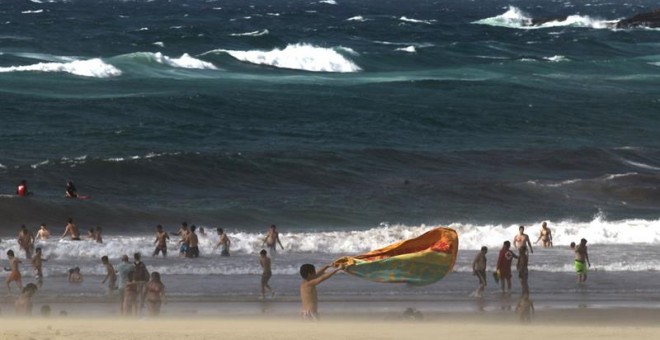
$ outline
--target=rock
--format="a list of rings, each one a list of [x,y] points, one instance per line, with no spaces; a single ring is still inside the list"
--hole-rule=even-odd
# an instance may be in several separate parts
[[[657,9],[651,12],[637,14],[629,18],[621,20],[616,24],[616,28],[634,28],[638,27],[659,28],[660,26],[660,9]]]

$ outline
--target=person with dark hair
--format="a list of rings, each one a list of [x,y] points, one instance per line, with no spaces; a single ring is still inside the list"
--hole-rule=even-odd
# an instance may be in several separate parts
[[[524,233],[525,227],[521,225],[520,227],[519,225],[519,233],[514,237],[513,242],[514,245],[516,249],[520,250],[521,247],[524,246],[528,247],[529,251],[533,254],[533,250],[530,239],[528,235]]]
[[[65,230],[61,238],[63,238],[68,235],[69,235],[70,239],[73,240],[79,241],[80,239],[80,232],[78,228],[73,222],[73,218],[69,218],[67,221],[67,226],[66,224]]]
[[[198,248],[199,240],[197,234],[195,233],[196,227],[195,225],[191,225],[190,231],[188,235],[188,248],[186,253],[186,257],[191,258],[198,258],[199,256],[199,246]]]
[[[135,272],[133,271],[129,271],[127,277],[127,281],[125,285],[124,293],[123,306],[122,310],[124,315],[130,315],[137,316],[137,301],[139,292],[138,289],[138,284],[135,280],[134,276]]]
[[[108,282],[108,291],[110,294],[117,288],[116,284],[117,278],[115,270],[111,263],[109,263],[109,259],[108,256],[102,256],[101,260],[106,270],[106,275],[101,284],[106,284],[104,283]]]
[[[72,181],[68,180],[66,185],[65,196],[65,197],[70,198],[77,198],[78,196],[77,190],[75,186]]]
[[[167,257],[167,240],[169,240],[169,236],[164,230],[163,232],[163,227],[161,225],[157,225],[156,228],[156,237],[155,241],[156,247],[154,251],[152,256],[156,256],[160,253],[162,253],[163,257]]]
[[[22,225],[18,234],[17,241],[20,248],[24,250],[26,255],[26,259],[32,258],[32,250],[33,252],[35,238],[32,232],[28,230],[26,226]]]
[[[217,232],[219,236],[219,238],[218,242],[214,248],[215,251],[219,246],[221,249],[221,256],[230,256],[229,250],[231,245],[231,242],[227,235],[222,228],[217,228]]]
[[[119,293],[120,311],[122,315],[126,314],[124,308],[124,299],[126,284],[128,281],[128,273],[134,271],[135,267],[132,263],[129,262],[129,258],[126,254],[121,257],[121,263],[117,267],[118,280],[119,284],[118,287]]]
[[[521,283],[522,291],[522,295],[529,294],[528,275],[529,277],[528,263],[529,265],[529,256],[527,251],[527,247],[523,245],[519,250],[519,255],[518,259],[517,264],[518,275]]]
[[[581,284],[585,282],[587,278],[587,269],[591,266],[588,254],[587,247],[587,240],[582,237],[580,244],[575,247],[575,259],[574,264],[577,275],[577,282]]]
[[[280,240],[276,225],[272,224],[274,225],[271,225],[269,230],[266,236],[263,241],[262,246],[262,248],[265,244],[270,250],[270,252],[271,256],[275,256],[277,249],[277,244],[279,244],[282,250],[284,248]]]
[[[6,254],[7,254],[10,264],[9,268],[5,268],[5,270],[10,272],[6,279],[6,285],[9,292],[11,292],[10,283],[12,282],[16,282],[16,285],[20,291],[23,289],[22,281],[22,277],[20,272],[19,265],[22,262],[17,258],[15,256],[13,250],[8,250]]]
[[[20,297],[16,300],[15,304],[15,308],[16,314],[21,315],[25,315],[29,316],[32,315],[32,309],[33,307],[32,298],[38,289],[38,287],[33,283],[28,283],[22,290]]]
[[[146,289],[146,285],[150,278],[150,274],[145,265],[141,260],[141,254],[138,252],[134,254],[134,281],[136,285],[139,301],[139,310],[141,311],[144,307],[145,299],[147,291]]]
[[[300,285],[300,296],[302,305],[301,316],[305,320],[319,320],[318,305],[318,299],[316,286],[331,277],[342,268],[336,268],[328,272],[325,272],[332,266],[328,265],[324,266],[320,271],[316,272],[315,266],[311,264],[303,264],[300,268],[300,274],[303,280]]]
[[[147,301],[149,313],[152,316],[158,316],[160,313],[162,303],[165,296],[165,287],[161,280],[160,273],[156,272],[151,272],[151,280],[147,284]]]
[[[511,246],[510,241],[505,241],[501,250],[500,250],[496,267],[496,272],[499,279],[501,288],[502,294],[510,293],[512,286],[512,276],[511,267],[513,258],[517,258],[519,257],[510,250]]]
[[[261,285],[261,293],[260,297],[262,300],[265,299],[265,292],[267,288],[270,292],[273,297],[275,293],[268,283],[272,276],[271,263],[271,259],[269,258],[265,249],[260,250],[260,256],[259,261],[262,268]]]
[[[483,292],[487,284],[486,277],[486,272],[487,262],[486,255],[488,250],[486,246],[482,246],[480,251],[478,252],[473,261],[472,266],[473,275],[477,277],[479,281],[479,285],[472,295],[479,298],[482,297]]]
[[[31,261],[33,268],[35,279],[37,280],[37,284],[38,288],[41,288],[43,281],[42,262],[46,261],[47,260],[42,258],[42,249],[38,246],[35,250],[35,254],[36,255],[32,256]]]

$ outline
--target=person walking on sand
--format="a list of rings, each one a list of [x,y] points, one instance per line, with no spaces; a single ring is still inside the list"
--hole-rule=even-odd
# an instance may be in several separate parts
[[[533,253],[533,250],[529,236],[526,234],[524,232],[525,227],[521,225],[519,228],[519,233],[514,237],[513,242],[513,243],[516,248],[516,249],[520,250],[522,246],[527,246],[530,252]]]
[[[277,244],[279,244],[282,250],[284,248],[280,240],[276,225],[273,224],[268,231],[266,236],[263,241],[262,246],[266,245],[270,251],[271,256],[275,256],[277,251]]]
[[[544,221],[542,224],[539,236],[535,244],[538,244],[540,240],[544,243],[542,243],[543,247],[548,248],[553,247],[552,234],[551,230],[547,227],[547,222]]]
[[[517,265],[518,275],[521,283],[522,291],[522,295],[529,294],[528,277],[528,264],[529,258],[526,246],[523,245],[520,249]]]
[[[510,241],[505,241],[501,250],[500,250],[497,262],[496,269],[499,278],[502,294],[510,294],[512,286],[512,274],[511,270],[512,260],[519,257],[510,250],[511,246]]]
[[[65,230],[60,239],[64,239],[68,234],[71,240],[79,241],[80,239],[80,233],[78,228],[73,222],[73,218],[69,218],[67,221],[67,226],[66,224]]]
[[[10,283],[12,282],[16,282],[16,285],[20,291],[23,287],[22,282],[22,277],[20,272],[19,265],[22,262],[17,258],[16,258],[14,253],[11,249],[6,252],[10,263],[8,268],[5,268],[5,270],[10,272],[6,279],[6,285],[9,292],[11,292]]]
[[[154,244],[156,244],[156,247],[154,251],[152,256],[156,256],[160,253],[162,253],[163,257],[167,257],[167,241],[169,240],[169,236],[164,230],[163,232],[163,227],[161,225],[157,225],[156,228],[156,238]]]
[[[215,245],[214,250],[215,250],[220,247],[221,249],[221,256],[230,256],[229,249],[230,251],[231,242],[227,235],[222,228],[217,228],[217,234],[219,235],[219,239],[217,244]]]
[[[268,282],[272,276],[271,265],[271,259],[269,258],[265,249],[260,250],[260,256],[259,261],[262,268],[261,285],[261,294],[260,299],[263,300],[265,299],[265,294],[267,288],[270,293],[273,297],[275,294],[274,290],[270,286]]]
[[[336,268],[326,273],[326,271],[332,266],[328,265],[324,266],[320,271],[316,272],[315,266],[311,264],[303,264],[300,268],[300,274],[303,280],[300,285],[301,311],[301,316],[303,320],[318,321],[320,317],[318,311],[318,298],[316,286],[331,277],[342,268]]]
[[[474,258],[472,265],[473,275],[477,277],[479,281],[479,285],[477,289],[472,293],[472,296],[480,298],[483,296],[483,292],[487,284],[486,277],[486,271],[487,261],[486,256],[488,248],[484,245]]]
[[[577,281],[580,285],[585,282],[587,278],[587,273],[588,267],[591,267],[587,249],[587,240],[582,237],[580,244],[575,247],[575,259],[574,264],[577,275]]]

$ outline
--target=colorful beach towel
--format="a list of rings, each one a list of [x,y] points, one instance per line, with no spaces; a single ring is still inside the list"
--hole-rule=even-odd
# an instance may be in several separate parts
[[[348,273],[374,282],[403,283],[418,285],[428,285],[438,281],[451,271],[455,263],[458,249],[458,237],[456,231],[452,229],[440,227],[429,231],[416,238],[395,243],[383,248],[360,255],[342,257],[334,262],[334,266],[341,266]]]

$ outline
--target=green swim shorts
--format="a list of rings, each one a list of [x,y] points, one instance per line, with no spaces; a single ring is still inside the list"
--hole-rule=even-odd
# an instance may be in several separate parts
[[[582,261],[575,260],[574,263],[575,269],[577,273],[586,273],[587,271],[587,267],[585,262],[580,262]]]

